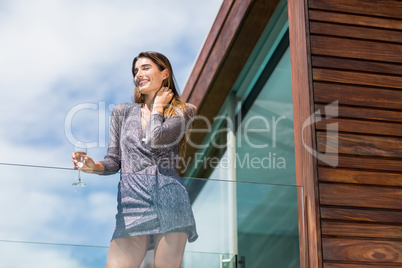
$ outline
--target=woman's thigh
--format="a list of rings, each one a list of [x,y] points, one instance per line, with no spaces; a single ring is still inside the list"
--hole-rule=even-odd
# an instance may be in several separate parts
[[[168,233],[166,234],[154,235],[155,241],[155,268],[161,267],[172,268],[180,268],[187,239],[187,234],[183,233]]]
[[[111,241],[108,254],[107,263],[106,268],[138,268],[142,262],[147,251],[150,239],[149,236],[137,236],[133,237],[118,238]]]

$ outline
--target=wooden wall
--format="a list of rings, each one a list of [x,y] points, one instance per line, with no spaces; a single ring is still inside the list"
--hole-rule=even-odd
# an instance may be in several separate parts
[[[313,165],[315,170],[312,176],[303,180],[304,185],[308,179],[318,185],[311,193],[318,209],[316,215],[319,219],[319,223],[313,223],[317,227],[312,231],[321,232],[314,236],[320,238],[319,248],[308,247],[321,255],[314,259],[310,258],[310,267],[338,268],[343,267],[402,267],[402,1],[394,0],[307,0],[305,4],[307,60],[311,97],[312,109],[322,116],[329,118],[316,122],[311,136],[316,140],[311,143],[321,155]],[[337,101],[339,105],[329,109],[324,106]],[[331,124],[338,127],[338,132],[332,132],[328,128]],[[314,221],[314,216],[306,219]],[[320,262],[319,267],[312,262]],[[335,167],[330,163],[336,163]]]

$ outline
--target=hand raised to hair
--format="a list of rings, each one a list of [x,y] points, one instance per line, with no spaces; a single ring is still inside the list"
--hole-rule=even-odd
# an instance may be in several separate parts
[[[153,111],[157,111],[161,113],[163,113],[164,108],[170,103],[174,95],[172,91],[172,90],[167,87],[161,87],[156,93],[154,99],[153,107]]]

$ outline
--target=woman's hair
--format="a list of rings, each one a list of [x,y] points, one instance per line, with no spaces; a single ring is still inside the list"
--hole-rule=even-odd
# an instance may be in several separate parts
[[[132,70],[133,78],[135,80],[136,71],[135,70],[135,64],[139,58],[147,58],[151,60],[155,63],[160,71],[167,69],[169,75],[162,83],[161,87],[167,87],[172,90],[172,92],[174,95],[169,105],[164,110],[164,116],[169,118],[179,113],[183,113],[189,117],[194,117],[196,108],[194,105],[184,102],[178,93],[172,67],[167,57],[162,54],[158,52],[150,51],[145,52],[141,52],[138,56],[134,58],[132,66]],[[134,103],[144,103],[144,95],[140,93],[138,86],[134,80],[135,87],[134,92]],[[179,156],[184,156],[187,142],[188,138],[188,130],[180,142],[179,149]]]

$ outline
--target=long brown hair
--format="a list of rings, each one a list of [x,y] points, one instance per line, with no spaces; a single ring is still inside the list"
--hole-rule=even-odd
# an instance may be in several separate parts
[[[172,67],[167,57],[162,54],[158,52],[150,51],[145,52],[141,52],[138,56],[134,58],[132,66],[132,70],[133,78],[135,80],[136,71],[135,70],[135,64],[139,58],[147,58],[151,60],[155,63],[160,71],[167,69],[169,74],[167,78],[162,83],[161,87],[167,87],[171,89],[174,95],[170,103],[164,110],[164,116],[169,118],[180,113],[185,113],[182,115],[187,115],[191,119],[195,114],[196,107],[194,105],[184,102],[178,93]],[[140,93],[138,86],[134,80],[135,87],[134,90],[134,103],[144,103],[144,95]],[[188,131],[187,131],[180,142],[179,149],[179,156],[184,156],[185,154],[186,146],[188,138]]]

